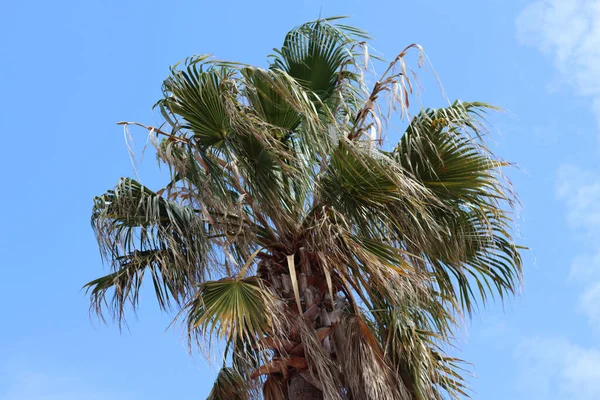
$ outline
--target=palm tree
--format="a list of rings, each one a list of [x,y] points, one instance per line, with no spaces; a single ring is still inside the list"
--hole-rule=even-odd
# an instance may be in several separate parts
[[[378,80],[369,86],[368,67],[382,60],[369,56],[366,33],[329,17],[291,29],[265,69],[239,63],[218,61],[206,56],[194,56],[172,69],[163,86],[164,97],[156,104],[166,123],[160,128],[148,127],[160,162],[169,166],[171,180],[156,192],[129,178],[121,179],[115,188],[95,199],[92,222],[104,258],[109,261],[113,272],[87,284],[93,310],[101,315],[106,309],[121,323],[128,307],[136,308],[144,276],[153,285],[161,310],[175,310],[186,326],[190,342],[223,354],[223,365],[208,399],[440,399],[467,396],[462,361],[447,355],[457,325],[491,296],[513,294],[521,280],[520,248],[511,239],[512,209],[515,199],[500,169],[508,164],[494,156],[483,144],[484,116],[491,107],[483,103],[455,102],[443,108],[408,113],[414,80],[403,59],[409,50],[421,50],[412,44],[395,58]],[[385,145],[389,117],[399,114],[408,124],[396,147]]]

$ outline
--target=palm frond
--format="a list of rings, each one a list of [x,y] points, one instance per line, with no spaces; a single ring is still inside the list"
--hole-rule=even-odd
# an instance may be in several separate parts
[[[350,45],[355,42],[355,37],[364,37],[364,33],[358,30],[330,24],[325,20],[319,20],[301,25],[288,33],[281,48],[274,54],[272,67],[285,71],[311,92],[316,94],[322,101],[333,93],[338,82],[338,76],[341,67],[353,57],[349,50]]]
[[[258,113],[259,118],[263,121],[276,127],[282,129],[278,135],[280,139],[284,139],[284,137],[297,128],[301,121],[301,115],[286,99],[290,97],[289,90],[289,85],[282,84],[281,79],[278,79],[277,71],[268,71],[256,68],[246,68],[241,71],[247,83],[246,88],[246,95],[254,111]]]
[[[284,323],[284,319],[280,313],[276,300],[268,290],[264,288],[256,277],[239,279],[226,278],[216,281],[208,281],[201,284],[193,300],[187,306],[187,323],[190,340],[204,340],[209,343],[215,338],[227,342],[226,352],[233,351],[233,359],[239,373],[249,376],[251,371],[259,362],[263,362],[265,355],[260,352],[266,350],[261,341],[270,334],[275,327],[282,329],[280,324]]]
[[[428,223],[435,228],[436,220],[431,218],[426,205],[434,203],[438,200],[420,185],[405,177],[401,167],[392,159],[377,150],[371,150],[353,142],[341,140],[338,147],[331,157],[327,171],[322,177],[320,183],[321,189],[320,194],[324,202],[330,205],[351,221],[354,230],[359,231],[369,237],[380,237],[384,228],[394,226],[407,232],[421,223]],[[411,240],[418,240],[416,235]]]
[[[513,200],[511,192],[500,173],[500,168],[507,165],[504,161],[495,159],[491,153],[477,142],[482,136],[484,112],[492,107],[482,103],[465,103],[457,102],[446,109],[425,110],[414,118],[393,154],[406,171],[433,192],[443,206],[430,210],[439,224],[427,236],[433,239],[426,248],[409,247],[416,252],[421,251],[429,261],[438,286],[444,291],[453,295],[456,287],[463,306],[468,312],[472,311],[475,296],[473,288],[484,301],[495,293],[503,297],[508,292],[514,293],[520,279],[521,263],[519,252],[509,233],[511,221],[509,210]],[[423,227],[432,229],[426,222]]]
[[[396,375],[396,371],[388,364],[382,347],[363,319],[357,315],[343,317],[339,324],[335,326],[334,331],[336,342],[336,353],[339,360],[339,364],[342,368],[342,375],[346,385],[352,394],[352,398],[369,399],[398,400],[410,399],[409,393],[401,381]]]
[[[457,102],[446,108],[424,110],[414,117],[393,153],[402,166],[427,187],[441,197],[450,201],[475,202],[488,201],[491,197],[506,199],[506,191],[498,177],[499,168],[509,164],[501,160],[494,159],[490,153],[475,140],[482,135],[484,127],[482,119],[483,113],[493,107],[483,103],[468,103]]]
[[[465,372],[463,361],[445,355],[441,346],[448,343],[450,339],[448,328],[455,325],[454,319],[442,302],[437,301],[439,295],[432,291],[429,297],[423,297],[417,300],[408,302],[399,307],[392,307],[381,299],[374,299],[376,309],[373,314],[376,321],[376,328],[387,359],[394,369],[413,398],[418,400],[425,399],[461,399],[469,396],[463,376]]]
[[[114,189],[95,199],[92,222],[104,259],[109,261],[114,272],[102,278],[92,281],[85,286],[92,293],[92,307],[100,313],[106,302],[106,296],[113,290],[111,309],[118,318],[122,320],[125,305],[129,302],[135,308],[138,302],[138,295],[145,270],[149,270],[159,304],[163,309],[168,309],[171,299],[182,305],[190,289],[205,278],[207,272],[204,263],[209,252],[205,224],[197,215],[194,209],[169,201],[132,179],[122,179]]]
[[[230,131],[228,110],[222,98],[225,91],[231,88],[226,85],[230,72],[225,68],[214,68],[210,67],[205,71],[205,66],[201,61],[192,63],[182,70],[172,68],[172,74],[163,84],[164,99],[157,103],[163,111],[163,115],[178,115],[184,120],[178,125],[182,128],[192,131],[199,143],[206,147],[213,146],[221,146]]]
[[[287,388],[283,386],[282,378],[274,376],[270,376],[265,382],[263,386],[263,400],[287,400]]]
[[[232,368],[224,367],[219,372],[215,381],[212,389],[207,398],[207,400],[250,400],[249,392],[250,390],[247,381]]]

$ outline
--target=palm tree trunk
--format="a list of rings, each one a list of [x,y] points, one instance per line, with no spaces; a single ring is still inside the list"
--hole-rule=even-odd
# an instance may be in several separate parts
[[[310,383],[305,380],[298,372],[293,372],[289,379],[288,394],[289,400],[323,400],[323,393],[317,388]]]
[[[303,344],[299,326],[294,321],[294,315],[302,315],[315,333],[320,327],[330,327],[332,323],[330,315],[324,307],[325,301],[333,308],[333,302],[328,294],[328,287],[324,284],[318,286],[314,282],[326,282],[321,268],[314,260],[312,264],[310,258],[315,255],[290,250],[290,253],[298,254],[295,260],[283,254],[275,254],[269,259],[262,260],[258,268],[259,275],[263,280],[267,281],[275,294],[281,298],[281,304],[290,308],[286,311],[292,316],[290,332],[285,332],[285,339],[298,345]],[[323,392],[302,376],[298,369],[290,369],[288,380],[286,400],[323,400]],[[296,275],[296,288],[292,282],[292,278],[288,272],[291,265],[287,264],[292,260]],[[295,294],[296,289],[302,308],[297,313]],[[320,338],[322,342],[327,343],[326,351],[330,353],[329,338]],[[305,357],[304,350],[297,356]]]

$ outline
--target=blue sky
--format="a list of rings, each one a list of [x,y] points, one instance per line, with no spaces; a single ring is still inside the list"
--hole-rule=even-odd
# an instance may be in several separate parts
[[[492,149],[519,166],[508,173],[521,197],[520,230],[522,243],[533,248],[525,256],[525,280],[521,295],[501,305],[491,305],[481,311],[460,335],[458,355],[475,363],[471,384],[475,399],[600,399],[600,114],[600,0],[426,1],[232,1],[203,3],[198,1],[34,1],[5,2],[0,9],[0,113],[5,138],[0,163],[2,191],[3,228],[0,232],[1,270],[0,297],[0,400],[205,398],[215,374],[200,355],[188,356],[181,328],[165,330],[172,316],[159,314],[152,296],[143,296],[139,315],[130,317],[128,331],[90,321],[82,285],[104,272],[89,223],[92,197],[113,186],[120,176],[133,174],[122,131],[114,122],[131,119],[157,125],[161,120],[150,108],[160,96],[160,85],[172,64],[189,55],[210,52],[221,58],[263,65],[271,48],[279,46],[287,29],[322,15],[351,15],[351,23],[372,32],[375,49],[390,59],[413,41],[423,45],[451,99],[486,101],[504,107],[506,112],[493,117]],[[138,168],[144,184],[159,187],[162,175],[150,155]],[[439,90],[424,70],[425,99],[439,99]],[[145,133],[132,130],[138,155],[144,145]]]

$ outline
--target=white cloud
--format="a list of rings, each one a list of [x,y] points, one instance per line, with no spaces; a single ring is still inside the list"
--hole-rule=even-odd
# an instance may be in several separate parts
[[[580,298],[579,303],[580,310],[587,316],[591,325],[595,328],[597,332],[600,332],[600,280],[594,284],[586,288]]]
[[[584,247],[589,247],[595,251],[578,255],[572,260],[569,279],[586,285],[579,299],[579,309],[587,316],[590,323],[600,333],[600,251],[596,250],[598,242],[600,242],[600,174],[591,172],[572,165],[564,165],[559,168],[557,182],[557,196],[565,202],[567,223],[577,233]]]
[[[600,279],[600,252],[593,254],[582,254],[575,257],[571,263],[569,279],[576,282],[583,283],[588,283],[595,280]]]
[[[560,83],[570,85],[577,95],[589,98],[592,110],[600,124],[600,0],[535,0],[521,12],[516,21],[519,41],[524,44],[538,49],[551,59],[558,73]],[[569,399],[588,400],[600,399],[600,348],[596,346],[587,348],[575,344],[564,338],[536,338],[523,341],[518,348],[517,356],[521,363],[522,373],[519,385],[530,400],[565,400]],[[588,171],[573,165],[564,165],[559,168],[557,182],[557,197],[565,202],[567,223],[585,252],[572,259],[569,279],[581,283],[584,287],[579,299],[579,308],[587,317],[589,322],[600,331],[600,254],[597,244],[600,240],[600,172]]]
[[[519,357],[523,366],[523,373],[520,385],[523,390],[529,394],[529,398],[541,400],[552,399],[562,400],[571,399],[589,400],[600,398],[600,350],[598,346],[585,348],[572,343],[564,338],[544,339],[525,340],[519,348]],[[556,191],[558,198],[564,201],[566,209],[566,220],[569,226],[576,234],[578,241],[587,251],[574,257],[571,263],[569,279],[584,285],[579,301],[579,310],[587,317],[589,324],[600,333],[600,252],[597,245],[600,240],[600,174],[571,165],[563,165],[558,169]]]
[[[563,338],[536,338],[523,341],[518,347],[517,356],[522,368],[522,372],[518,385],[520,390],[531,400],[596,400],[600,398],[600,350],[595,348],[586,348],[575,345]]]
[[[591,97],[593,110],[600,121],[600,0],[536,0],[530,4],[521,12],[516,21],[518,37],[521,43],[538,49],[551,58],[560,76],[562,81],[572,86],[578,95]]]
[[[563,165],[558,169],[557,188],[557,194],[559,198],[565,201],[567,210],[567,221],[570,226],[584,234],[585,238],[589,239],[591,244],[596,244],[600,239],[600,174],[584,170],[578,167],[571,165]]]

